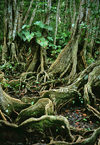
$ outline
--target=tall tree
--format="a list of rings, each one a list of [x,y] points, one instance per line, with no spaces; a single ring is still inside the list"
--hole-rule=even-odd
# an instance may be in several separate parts
[[[100,127],[99,123],[100,117],[100,101],[99,97],[100,91],[100,41],[99,34],[100,36],[100,21],[99,17],[100,11],[100,4],[99,0],[69,0],[56,1],[54,0],[32,1],[22,0],[5,0],[4,30],[4,44],[2,50],[2,60],[5,64],[0,67],[3,71],[0,71],[0,137],[0,143],[5,140],[6,135],[8,140],[10,140],[15,137],[16,140],[21,138],[28,143],[31,134],[33,138],[31,143],[44,142],[44,140],[47,144],[66,145],[80,145],[99,144]],[[9,61],[8,55],[10,55],[10,61],[24,62],[26,66],[23,73],[17,75],[17,79],[15,79],[16,71],[14,76],[14,80],[4,79],[4,73],[9,74],[7,68],[11,69],[11,76],[13,77],[12,73],[18,63],[13,63],[14,67],[10,65],[10,68],[6,62]],[[75,119],[74,127],[70,126],[70,117],[64,117],[65,112],[69,115],[69,107],[77,105],[82,106],[82,116],[87,117],[79,120],[73,117],[71,122]],[[83,106],[86,110],[84,111],[90,111],[92,116],[96,118],[98,128],[86,130],[82,128],[75,128],[79,123],[79,121],[89,119],[88,125],[91,124],[91,116],[88,116],[88,113],[83,114]],[[20,95],[22,99],[15,99],[6,93],[7,89],[11,91],[11,89],[15,89],[15,94]],[[80,117],[80,110],[76,109],[72,113],[72,117],[74,112],[76,116]],[[54,54],[58,54],[59,51],[59,55],[55,61]],[[46,51],[48,58],[48,66],[46,62]],[[15,70],[18,71],[22,70],[19,68]],[[27,94],[32,96],[30,97],[26,97]],[[59,24],[59,16],[61,20]],[[63,50],[61,46],[65,46]],[[68,110],[65,110],[67,106]],[[14,97],[16,96],[12,93]]]
[[[59,21],[60,15],[59,17],[60,11],[60,0],[58,0],[57,10],[56,17],[56,24],[54,37],[54,46],[56,43],[56,38],[57,32]]]

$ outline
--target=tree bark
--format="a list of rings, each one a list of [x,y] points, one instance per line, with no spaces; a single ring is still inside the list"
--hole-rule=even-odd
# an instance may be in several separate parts
[[[56,24],[54,37],[54,45],[56,45],[56,38],[58,26],[59,22],[59,18],[60,8],[60,0],[58,2],[57,8],[56,19]]]

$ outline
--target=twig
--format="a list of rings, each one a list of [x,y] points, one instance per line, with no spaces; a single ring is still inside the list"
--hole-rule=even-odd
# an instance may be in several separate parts
[[[3,120],[7,121],[7,120],[1,110],[0,109],[0,114]]]
[[[88,108],[87,109],[93,113],[99,120],[100,118],[100,112],[88,104],[87,105]]]

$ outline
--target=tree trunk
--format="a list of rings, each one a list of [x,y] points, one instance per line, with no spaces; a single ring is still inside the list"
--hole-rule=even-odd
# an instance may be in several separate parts
[[[30,9],[31,11],[32,5],[34,0],[31,0],[30,3],[30,5],[25,16],[24,21],[23,19],[23,23],[24,25],[29,15]]]
[[[94,129],[88,130],[81,128],[76,127],[70,125],[70,119],[68,115],[70,108],[73,105],[76,112],[75,106],[74,102],[85,110],[85,115],[82,111],[82,116],[84,116],[84,119],[89,119],[89,123],[91,123],[91,115],[95,120],[100,122],[100,101],[99,97],[100,91],[100,58],[96,61],[88,66],[87,61],[87,57],[89,53],[92,58],[93,45],[95,44],[94,38],[89,44],[88,42],[88,38],[91,38],[90,33],[85,27],[84,31],[85,24],[90,26],[90,20],[91,12],[89,8],[89,2],[94,2],[85,0],[77,1],[80,2],[78,13],[77,15],[77,3],[75,0],[71,1],[66,1],[66,9],[70,7],[71,22],[72,24],[70,28],[71,30],[71,36],[70,40],[47,71],[45,73],[45,59],[46,49],[42,47],[36,42],[35,38],[32,39],[32,43],[30,45],[32,56],[32,60],[24,74],[23,72],[17,81],[21,88],[23,83],[26,86],[23,91],[31,92],[32,97],[28,97],[24,96],[23,98],[19,99],[14,98],[7,94],[4,84],[10,85],[11,89],[16,84],[14,80],[10,82],[4,78],[4,73],[0,71],[0,137],[0,142],[5,140],[9,141],[13,138],[14,141],[18,139],[18,144],[20,140],[20,136],[23,140],[22,143],[28,144],[30,138],[33,137],[32,144],[34,143],[41,142],[45,140],[47,145],[80,145],[99,144],[100,129],[99,125]],[[4,43],[4,48],[2,51],[2,60],[5,61],[6,57],[5,51],[11,50],[11,54],[12,60],[16,59],[18,62],[17,56],[16,45],[15,40],[17,32],[21,32],[22,20],[22,9],[23,1],[21,1],[20,6],[20,13],[19,10],[19,5],[18,1],[14,0],[12,5],[11,0],[9,2],[5,1],[7,5],[5,5],[5,20]],[[56,38],[58,26],[58,22],[60,6],[61,1],[59,0],[58,2],[56,20],[56,26],[54,44],[56,44]],[[34,9],[30,19],[29,24],[31,26],[36,12],[37,4],[35,9]],[[24,24],[28,19],[28,15],[32,6],[33,0],[32,0],[26,15],[24,19]],[[48,17],[46,21],[49,25],[50,21],[50,17]],[[98,24],[96,19],[91,26]],[[51,0],[48,0],[48,6],[51,6]],[[42,5],[46,6],[45,5],[46,0],[44,0]],[[70,115],[70,116],[73,121],[74,116]],[[90,51],[88,54],[87,47],[88,47]],[[43,35],[45,35],[45,31],[43,31]],[[38,91],[38,95],[34,96]],[[9,20],[6,19],[9,15]],[[78,122],[76,118],[75,123]],[[47,11],[50,12],[50,9]],[[76,113],[77,115],[81,114]],[[74,9],[72,12],[72,8]],[[88,112],[90,115],[89,117]],[[47,88],[47,90],[44,89]]]
[[[5,64],[7,57],[7,20],[8,22],[7,17],[7,1],[5,0],[5,4],[4,17],[4,42],[2,50],[2,62],[4,62]]]
[[[59,18],[60,8],[60,0],[58,2],[57,8],[56,19],[56,24],[54,37],[54,45],[56,45],[56,38],[58,26],[59,22]]]
[[[83,20],[84,22],[84,16],[85,10],[82,6],[84,3],[84,1],[81,1],[80,4],[79,15],[77,17],[74,27],[73,32],[71,38],[71,39],[65,47],[61,52],[55,61],[50,67],[49,72],[51,76],[53,74],[58,76],[60,75],[61,77],[65,75],[66,73],[68,77],[69,73],[70,74],[69,78],[73,77],[76,74],[77,70],[76,71],[77,65],[77,55],[79,47],[80,40],[79,39],[81,36],[82,31],[81,30],[80,25],[82,22]],[[72,70],[71,68],[72,66]]]

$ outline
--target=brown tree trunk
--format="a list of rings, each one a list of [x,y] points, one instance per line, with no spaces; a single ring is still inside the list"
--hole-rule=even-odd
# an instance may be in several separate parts
[[[81,30],[80,25],[84,19],[85,9],[81,6],[84,4],[84,0],[80,2],[79,15],[77,17],[74,27],[72,34],[71,39],[69,42],[61,52],[58,56],[58,57],[55,61],[50,67],[49,71],[50,75],[54,74],[58,76],[59,76],[59,73],[61,77],[66,74],[68,75],[70,74],[69,78],[71,78],[76,74],[77,70],[76,71],[77,65],[77,55],[79,47],[79,39],[81,36],[82,31]]]
[[[56,38],[58,26],[59,22],[59,18],[60,8],[60,0],[58,2],[56,15],[56,24],[55,28],[54,41],[54,45],[56,45]]]
[[[7,20],[8,22],[7,17],[7,0],[5,0],[5,4],[4,17],[4,42],[2,50],[2,62],[4,62],[5,64],[7,57],[7,30],[8,32],[7,27]]]

